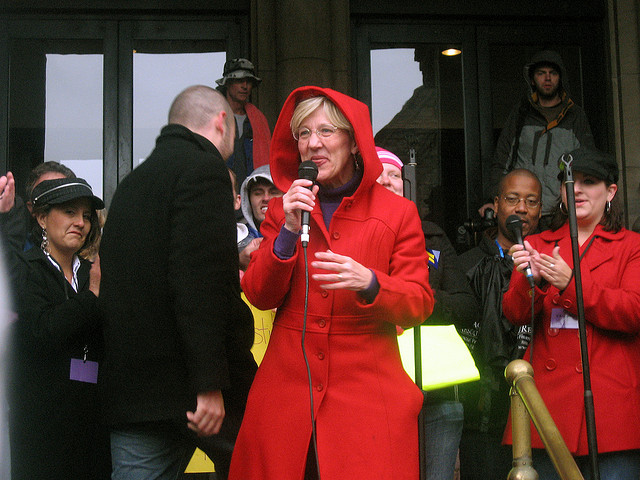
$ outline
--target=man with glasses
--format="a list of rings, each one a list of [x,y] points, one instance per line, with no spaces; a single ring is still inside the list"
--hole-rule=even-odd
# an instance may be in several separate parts
[[[236,174],[238,183],[242,184],[247,176],[256,168],[268,164],[269,158],[270,128],[264,115],[257,107],[250,103],[251,91],[261,83],[261,78],[256,76],[254,66],[249,60],[242,58],[237,58],[225,62],[222,78],[216,80],[218,90],[225,96],[231,107],[236,121],[236,134],[233,154],[227,159],[227,164]]]
[[[462,329],[460,333],[471,351],[481,376],[480,381],[458,386],[464,409],[464,423],[460,449],[460,471],[462,480],[494,478],[506,478],[511,468],[512,456],[509,448],[501,444],[510,406],[509,387],[504,378],[504,369],[511,360],[522,357],[529,342],[531,332],[528,326],[513,326],[502,315],[502,293],[507,290],[514,264],[508,251],[517,242],[505,223],[509,215],[516,215],[522,220],[522,237],[535,233],[542,211],[542,186],[536,175],[527,169],[516,169],[507,174],[500,182],[492,207],[496,211],[497,227],[484,233],[479,245],[458,257],[460,266],[466,274],[481,310],[480,322],[471,329]]]
[[[583,109],[572,100],[569,93],[567,74],[561,57],[557,52],[547,50],[536,53],[524,68],[524,77],[528,87],[528,94],[515,105],[508,118],[497,142],[490,174],[489,189],[487,198],[492,198],[499,181],[504,175],[515,168],[526,168],[535,173],[542,184],[543,218],[540,223],[541,229],[547,229],[550,222],[552,210],[556,203],[557,195],[560,188],[557,163],[561,155],[582,146],[595,148],[594,142],[587,118]],[[485,208],[492,208],[491,202],[482,206],[479,213],[483,216]]]

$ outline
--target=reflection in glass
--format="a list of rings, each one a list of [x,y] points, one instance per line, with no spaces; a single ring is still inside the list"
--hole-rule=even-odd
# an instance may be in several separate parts
[[[103,55],[76,55],[46,54],[46,88],[44,161],[56,161],[64,164],[73,170],[76,175],[87,180],[97,196],[102,197],[103,174],[103,143],[102,139],[103,119]]]
[[[133,132],[133,149],[134,167],[142,162],[150,153],[155,145],[155,140],[163,126],[167,124],[167,115],[173,99],[186,87],[197,84],[216,86],[215,80],[221,77],[226,56],[224,51],[217,52],[193,53],[134,53],[133,61],[134,71]]]
[[[16,193],[21,196],[25,195],[24,185],[31,169],[43,161],[55,161],[67,164],[79,175],[85,176],[99,195],[102,189],[103,130],[103,44],[101,40],[91,39],[30,39],[20,38],[9,41],[10,70],[9,75],[9,124],[7,162],[16,179]]]
[[[376,144],[393,152],[400,157],[405,164],[409,162],[411,150],[415,150],[418,205],[422,217],[436,223],[445,229],[451,239],[455,238],[456,227],[464,222],[466,193],[462,75],[462,55],[447,57],[441,54],[443,49],[452,45],[423,44],[411,49],[403,48],[371,50],[372,92],[372,111]]]

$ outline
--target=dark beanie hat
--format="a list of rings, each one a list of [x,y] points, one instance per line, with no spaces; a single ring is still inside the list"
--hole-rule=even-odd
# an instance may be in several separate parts
[[[614,157],[594,149],[590,149],[586,147],[581,147],[561,156],[559,160],[558,165],[561,170],[558,177],[561,182],[564,178],[564,165],[562,160],[571,161],[570,165],[573,172],[580,172],[584,174],[588,174],[605,181],[609,183],[617,183],[619,176],[618,166]]]
[[[34,207],[39,207],[43,205],[55,205],[64,203],[79,198],[89,198],[94,209],[98,210],[104,208],[104,202],[99,198],[94,196],[90,186],[83,178],[60,178],[58,179],[46,180],[41,182],[35,186],[32,192],[31,200]]]

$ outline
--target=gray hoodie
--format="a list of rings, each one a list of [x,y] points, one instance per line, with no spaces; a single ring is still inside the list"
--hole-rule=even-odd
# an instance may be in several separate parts
[[[555,66],[560,76],[560,90],[569,94],[569,85],[567,73],[561,57],[557,52],[550,50],[544,50],[535,54],[527,64],[523,67],[523,74],[532,94],[535,90],[535,88],[531,83],[533,75],[533,69],[539,65],[550,64]]]
[[[258,226],[256,226],[249,197],[249,188],[254,181],[258,178],[266,179],[273,184],[273,182],[270,171],[269,165],[265,165],[255,169],[243,182],[240,189],[241,201],[241,210],[249,228],[250,233],[254,236],[260,236]]]

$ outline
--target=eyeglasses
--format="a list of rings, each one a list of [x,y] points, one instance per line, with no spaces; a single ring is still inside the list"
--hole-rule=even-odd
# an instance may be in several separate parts
[[[333,125],[328,124],[324,124],[319,126],[317,130],[312,130],[306,127],[299,128],[297,131],[293,133],[293,136],[296,141],[308,141],[311,137],[312,133],[315,132],[318,137],[325,138],[331,137],[339,128]]]
[[[541,202],[539,198],[523,198],[513,195],[510,195],[502,197],[509,206],[514,206],[518,205],[522,201],[524,201],[526,208],[535,208],[539,206]]]

